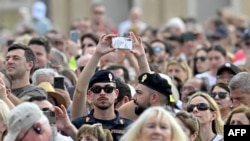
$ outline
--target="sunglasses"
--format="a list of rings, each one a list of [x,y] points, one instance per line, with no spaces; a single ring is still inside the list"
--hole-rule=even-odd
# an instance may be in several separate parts
[[[85,67],[86,66],[79,66],[78,68],[80,71],[81,73]],[[96,67],[95,72],[99,70],[99,67]]]
[[[95,86],[94,86],[90,89],[93,93],[98,94],[99,94],[102,90],[103,89],[105,93],[112,93],[115,88],[115,87],[108,85],[107,85],[103,87],[97,85]]]
[[[207,59],[205,56],[200,56],[202,57],[195,57],[194,60],[196,62],[199,60],[203,62]]]
[[[246,47],[247,46],[250,46],[250,42],[245,42]]]
[[[217,94],[220,99],[225,99],[227,97],[228,93],[226,92],[221,92],[215,93],[217,92],[214,92],[210,93],[210,96],[213,98],[217,97],[216,96]]]
[[[88,47],[93,47],[95,45],[93,44],[82,44],[82,46],[80,47],[84,48],[85,46]]]
[[[205,111],[209,109],[210,108],[208,104],[204,103],[197,103],[199,104],[194,105],[196,104],[191,104],[187,106],[187,112],[190,112],[188,113],[193,112],[193,111],[196,106],[198,110],[201,111]]]
[[[153,48],[155,52],[159,52],[163,50],[160,46],[157,46],[153,47]]]

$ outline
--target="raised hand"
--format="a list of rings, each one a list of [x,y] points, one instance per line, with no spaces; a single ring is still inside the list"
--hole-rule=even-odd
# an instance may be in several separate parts
[[[129,32],[130,37],[132,40],[132,45],[133,47],[131,51],[137,58],[145,55],[145,53],[141,38],[140,37],[136,37],[134,33],[133,32]]]
[[[60,108],[56,106],[55,105],[54,110],[56,117],[56,125],[58,129],[63,131],[67,129],[71,124],[71,122],[68,116],[66,108],[62,105],[61,104],[61,108]]]
[[[0,99],[7,98],[6,87],[4,82],[2,78],[0,78]]]
[[[116,49],[111,46],[112,44],[112,38],[118,36],[114,34],[109,34],[107,35],[101,35],[99,39],[99,42],[96,49],[96,54],[102,55],[101,56],[106,54],[115,50]]]

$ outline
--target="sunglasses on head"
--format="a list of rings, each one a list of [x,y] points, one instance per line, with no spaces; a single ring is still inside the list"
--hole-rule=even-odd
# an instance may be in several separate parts
[[[99,94],[102,90],[103,89],[105,93],[112,93],[115,88],[115,87],[108,85],[107,85],[103,87],[97,85],[95,86],[94,86],[90,89],[93,93],[98,94]]]
[[[221,92],[215,93],[217,92],[213,92],[209,95],[213,98],[217,97],[216,96],[217,94],[220,99],[225,99],[227,97],[228,93],[226,92]]]
[[[85,46],[88,47],[93,47],[95,45],[93,44],[82,44],[82,46],[80,47],[84,48]]]
[[[208,104],[204,103],[200,103],[196,104],[191,104],[187,106],[187,112],[193,112],[193,111],[196,106],[198,110],[201,111],[205,111],[209,109],[210,108]]]
[[[203,62],[207,59],[206,58],[205,56],[200,56],[202,57],[195,57],[194,60],[196,62],[199,60]]]

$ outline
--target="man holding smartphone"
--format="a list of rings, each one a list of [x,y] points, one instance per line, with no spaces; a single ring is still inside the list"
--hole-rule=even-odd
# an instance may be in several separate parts
[[[98,71],[94,73],[98,62],[102,56],[106,54],[115,50],[115,48],[110,48],[112,40],[112,37],[116,36],[112,34],[108,34],[110,35],[105,35],[101,36],[95,52],[81,73],[78,80],[76,87],[75,93],[73,98],[72,111],[72,117],[73,121],[71,122],[77,127],[75,128],[80,128],[84,124],[90,124],[101,123],[105,129],[110,129],[114,141],[118,141],[125,131],[125,128],[133,121],[120,117],[119,112],[115,110],[114,105],[116,99],[118,95],[119,91],[116,87],[115,77],[110,71],[106,70],[102,70]],[[88,110],[80,107],[86,107],[86,97],[88,94],[88,100],[92,102],[91,109],[88,115]],[[85,113],[79,111],[84,111]]]

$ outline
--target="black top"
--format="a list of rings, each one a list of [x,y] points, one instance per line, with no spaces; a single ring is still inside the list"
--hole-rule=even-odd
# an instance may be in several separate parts
[[[113,141],[118,141],[125,132],[125,128],[133,122],[133,121],[130,120],[125,118],[120,117],[119,112],[117,111],[115,111],[116,116],[117,117],[111,120],[106,120],[98,119],[93,116],[94,110],[90,110],[92,111],[86,116],[78,118],[72,121],[72,122],[77,129],[78,129],[84,124],[92,124],[90,125],[97,123],[101,123],[104,129],[109,129],[111,132],[113,137]]]

